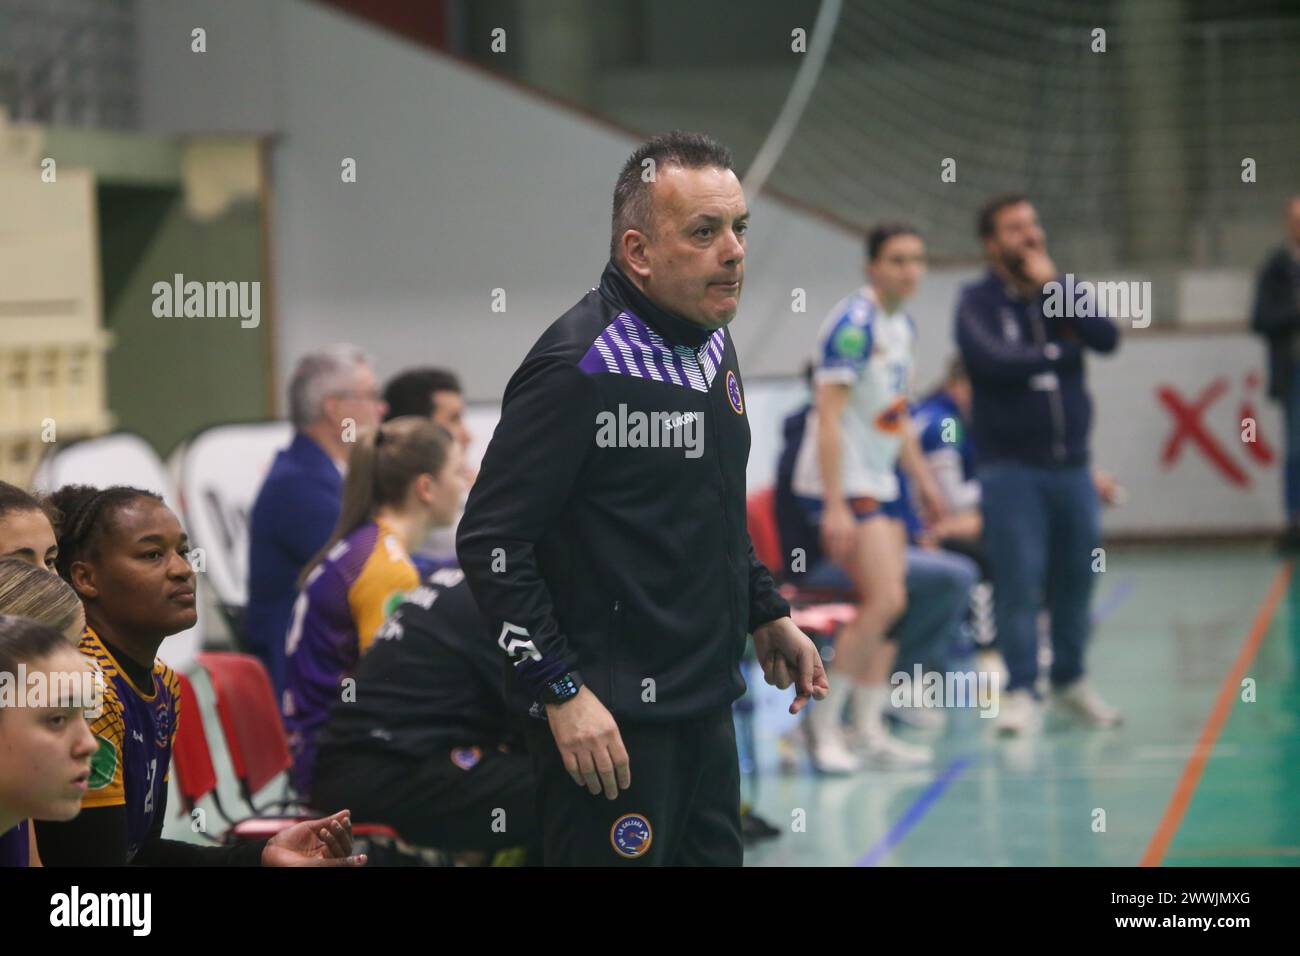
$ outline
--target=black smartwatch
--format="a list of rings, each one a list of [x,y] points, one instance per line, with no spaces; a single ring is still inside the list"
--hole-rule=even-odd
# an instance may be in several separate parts
[[[565,703],[577,695],[583,684],[581,675],[575,671],[571,671],[545,683],[541,693],[541,703],[548,705],[557,705]]]

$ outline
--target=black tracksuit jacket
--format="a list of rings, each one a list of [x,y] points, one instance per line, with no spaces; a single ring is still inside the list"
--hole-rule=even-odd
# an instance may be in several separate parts
[[[572,669],[618,719],[656,721],[689,718],[734,701],[745,689],[738,668],[747,632],[790,612],[767,570],[757,559],[746,528],[746,467],[751,438],[737,356],[729,333],[708,331],[652,304],[612,262],[594,288],[540,337],[506,386],[501,417],[484,457],[456,536],[459,561],[494,639],[512,663],[511,698],[518,707],[532,704],[544,684]],[[659,427],[636,428],[638,416],[659,413]]]

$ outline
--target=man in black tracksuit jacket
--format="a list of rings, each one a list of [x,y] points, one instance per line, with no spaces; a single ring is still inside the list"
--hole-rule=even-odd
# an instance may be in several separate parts
[[[628,160],[615,193],[613,255],[598,285],[542,335],[506,386],[501,417],[458,527],[458,556],[494,639],[510,660],[512,699],[541,720],[529,721],[546,864],[740,864],[739,777],[730,705],[745,689],[737,665],[750,632],[770,683],[799,686],[794,710],[827,690],[813,643],[793,626],[769,572],[757,559],[746,529],[745,476],[750,436],[736,351],[726,328],[739,300],[747,210],[727,152],[705,136],[676,133],[649,141]],[[646,162],[658,171],[654,183],[640,178]]]

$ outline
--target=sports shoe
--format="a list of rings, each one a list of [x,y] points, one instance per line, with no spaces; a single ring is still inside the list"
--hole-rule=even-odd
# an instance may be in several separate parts
[[[808,738],[809,755],[814,769],[817,773],[827,775],[849,775],[861,769],[861,761],[847,746],[843,730],[838,727],[818,727],[815,732],[810,732]]]
[[[943,729],[946,725],[947,719],[946,714],[941,708],[920,706],[896,707],[889,705],[884,708],[885,715],[894,719],[907,726],[918,729],[934,731]]]
[[[1013,735],[1037,728],[1039,718],[1038,703],[1028,689],[1019,689],[999,695],[999,711],[994,720],[998,733],[1006,735]]]
[[[741,813],[741,823],[742,841],[747,847],[762,840],[774,838],[781,835],[781,831],[753,812],[752,808],[742,804]]]
[[[865,762],[878,769],[896,769],[920,767],[933,763],[933,752],[930,747],[908,743],[886,732],[879,731],[858,737],[858,751]]]
[[[1053,694],[1054,703],[1063,711],[1076,720],[1087,725],[1098,727],[1111,727],[1122,723],[1122,715],[1119,710],[1106,703],[1083,678],[1069,685],[1055,690]]]

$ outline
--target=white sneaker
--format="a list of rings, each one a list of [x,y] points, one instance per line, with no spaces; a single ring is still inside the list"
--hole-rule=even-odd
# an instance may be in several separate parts
[[[809,755],[814,769],[818,774],[833,775],[844,775],[851,774],[861,769],[861,761],[848,747],[842,730],[837,727],[818,727],[815,733],[808,727],[808,741]]]
[[[1054,691],[1053,698],[1058,707],[1079,722],[1096,727],[1111,727],[1122,723],[1122,715],[1119,710],[1106,703],[1083,678],[1071,684]]]
[[[1009,735],[1019,734],[1037,727],[1039,718],[1037,701],[1028,689],[1018,689],[1013,691],[999,695],[999,711],[994,720],[995,726],[1000,734]]]
[[[899,769],[925,766],[933,762],[933,750],[927,746],[910,744],[886,732],[874,732],[860,738],[860,751],[865,761],[876,767],[883,769]]]
[[[913,728],[932,731],[941,730],[946,726],[946,715],[943,710],[936,707],[895,707],[890,705],[885,707],[884,712],[886,716],[891,716],[905,725]]]

